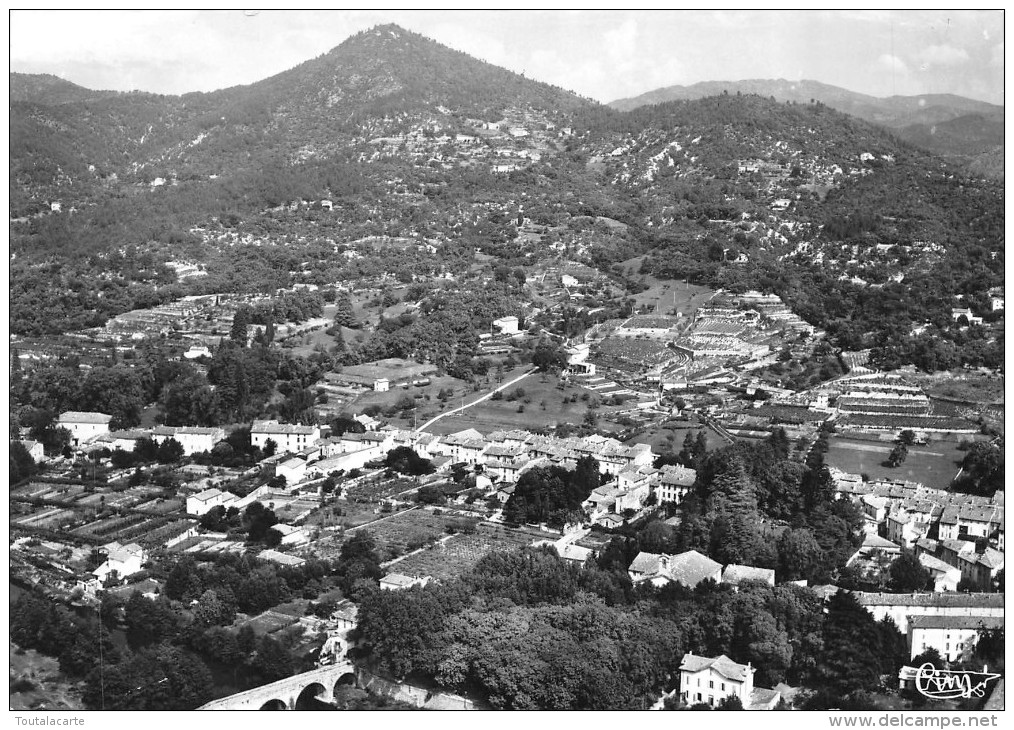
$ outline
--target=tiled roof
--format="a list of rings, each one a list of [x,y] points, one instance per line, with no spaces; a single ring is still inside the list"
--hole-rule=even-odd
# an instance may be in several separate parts
[[[194,497],[193,498],[203,502],[215,498],[223,493],[217,488],[210,488],[191,496]]]
[[[745,682],[748,676],[749,666],[736,663],[724,654],[716,658],[712,658],[688,654],[683,657],[679,670],[693,673],[710,668],[718,672],[723,676],[734,681]]]
[[[381,579],[381,582],[404,587],[409,587],[416,583],[417,579],[402,574],[392,573],[385,576]]]
[[[939,545],[944,548],[959,554],[966,552],[974,552],[975,548],[975,543],[970,541],[962,540],[957,540],[945,539],[939,541]]]
[[[984,552],[979,558],[978,563],[990,568],[1001,568],[1004,564],[1004,554],[1001,552],[993,548],[987,547]]]
[[[781,698],[781,693],[776,690],[758,687],[755,687],[752,691],[748,701],[745,705],[744,709],[765,709],[777,703]]]
[[[774,582],[775,574],[775,570],[743,565],[730,564],[725,567],[722,577],[723,583],[738,584],[744,581],[760,581],[770,583]]]
[[[275,421],[254,421],[250,431],[254,433],[279,434],[308,435],[313,435],[318,433],[318,427],[289,424],[282,424]]]
[[[864,539],[862,546],[862,548],[867,549],[900,550],[900,546],[886,539],[873,534],[868,534]]]
[[[693,485],[696,479],[696,471],[688,468],[677,465],[664,465],[661,470],[659,479],[662,484],[669,484],[689,487]]]
[[[957,568],[929,554],[921,554],[918,559],[921,565],[930,571],[947,573],[953,571],[957,571]]]
[[[79,423],[106,424],[112,419],[113,416],[95,412],[86,412],[68,411],[60,414],[58,422]]]
[[[866,606],[928,606],[958,608],[971,607],[987,608],[1004,608],[1004,593],[930,593],[896,594],[864,592],[854,592],[853,594],[861,605]]]
[[[304,564],[305,560],[296,556],[290,555],[269,549],[259,552],[257,556],[260,559],[266,560],[283,565],[298,566]]]
[[[912,629],[972,629],[981,627],[985,629],[1004,629],[1004,617],[964,616],[945,616],[915,615],[909,617],[909,624]]]
[[[721,574],[722,565],[698,552],[691,550],[671,558],[667,572],[675,580],[689,587],[694,587],[703,580],[714,577]]]

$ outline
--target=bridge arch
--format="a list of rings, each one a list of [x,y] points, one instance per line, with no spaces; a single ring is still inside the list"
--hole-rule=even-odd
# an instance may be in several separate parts
[[[336,678],[332,690],[332,699],[337,698],[342,687],[356,686],[357,682],[357,678],[353,672],[349,671]]]
[[[316,702],[329,703],[333,700],[333,693],[317,680],[306,685],[298,694],[295,699],[293,709],[298,710],[305,710],[320,709]]]
[[[250,710],[295,709],[301,697],[305,694],[303,705],[312,704],[307,701],[308,697],[329,703],[334,702],[334,687],[347,683],[355,683],[355,668],[349,661],[343,661],[337,664],[324,666],[310,671],[209,702],[198,709],[203,710]]]

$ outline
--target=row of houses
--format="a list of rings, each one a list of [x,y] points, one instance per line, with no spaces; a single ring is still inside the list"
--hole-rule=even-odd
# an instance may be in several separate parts
[[[957,569],[967,585],[978,590],[990,590],[992,581],[1004,566],[1003,556],[1005,527],[1004,492],[1000,490],[990,498],[949,492],[925,487],[919,483],[881,479],[865,482],[858,476],[831,469],[837,494],[849,498],[861,508],[867,520],[866,531],[882,536],[897,546],[914,550],[933,575],[939,590],[955,590],[952,569]]]
[[[982,631],[1004,629],[1004,593],[915,593],[905,594],[854,592],[857,601],[878,621],[888,618],[892,619],[900,631],[907,635],[910,657],[914,657],[934,647],[946,661],[957,661],[972,649]]]
[[[640,552],[628,567],[628,575],[635,584],[648,582],[657,587],[661,587],[673,583],[678,583],[692,589],[705,580],[737,586],[747,581],[758,581],[773,586],[775,582],[775,570],[743,565],[731,564],[724,566],[693,549],[677,555],[671,555]]]
[[[92,412],[67,411],[60,414],[55,425],[70,432],[72,446],[83,447],[133,450],[137,440],[148,437],[160,445],[170,439],[175,439],[183,447],[185,455],[212,450],[217,443],[225,439],[226,435],[224,429],[220,428],[158,426],[152,429],[140,429],[111,431],[109,427],[112,417],[107,414]]]

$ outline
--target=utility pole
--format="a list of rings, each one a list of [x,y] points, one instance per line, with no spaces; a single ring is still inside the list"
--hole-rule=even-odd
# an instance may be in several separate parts
[[[102,629],[101,606],[101,602],[97,605],[98,627],[98,644],[100,671],[100,687],[101,709],[105,711],[104,677],[104,666],[102,642]]]

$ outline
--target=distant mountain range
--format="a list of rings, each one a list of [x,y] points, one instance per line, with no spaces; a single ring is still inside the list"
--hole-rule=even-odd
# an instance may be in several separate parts
[[[1003,186],[983,177],[1001,175],[995,129],[1003,109],[953,96],[881,100],[811,83],[698,84],[692,97],[619,110],[486,63],[398,27],[385,25],[352,36],[331,51],[263,81],[208,93],[172,94],[94,92],[50,76],[11,75],[9,172],[12,332],[51,334],[100,324],[112,315],[200,291],[273,291],[297,283],[327,284],[381,271],[337,254],[336,246],[356,241],[402,238],[446,243],[444,256],[471,257],[477,250],[512,264],[554,256],[560,242],[580,260],[622,277],[649,274],[738,290],[758,288],[778,293],[804,319],[826,330],[837,346],[852,350],[898,340],[927,317],[948,328],[953,298],[1003,284]],[[200,281],[181,281],[168,261],[202,264]],[[542,233],[520,235],[513,222],[521,211]],[[926,148],[942,145],[976,176]],[[590,224],[606,218],[623,226]]]
[[[608,105],[620,111],[628,111],[643,106],[678,100],[689,100],[724,94],[755,94],[773,98],[778,101],[805,104],[817,102],[859,118],[891,129],[899,138],[941,155],[962,157],[969,161],[973,158],[1002,158],[1004,139],[1004,107],[951,94],[933,94],[879,98],[811,80],[792,81],[755,79],[734,82],[712,81],[685,86],[673,86],[657,89],[638,96],[614,101]]]

